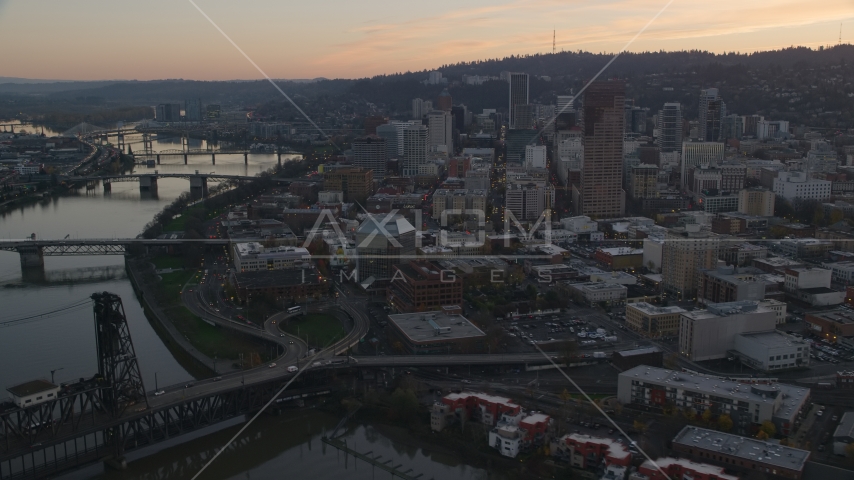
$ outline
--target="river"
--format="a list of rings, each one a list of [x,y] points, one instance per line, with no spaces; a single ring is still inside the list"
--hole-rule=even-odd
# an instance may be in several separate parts
[[[146,319],[123,268],[121,256],[46,257],[43,278],[23,277],[17,253],[0,252],[0,320],[11,320],[55,311],[86,300],[93,292],[110,291],[121,296],[146,387],[153,390],[156,376],[159,386],[185,382],[192,376],[175,360]],[[223,454],[204,478],[274,478],[290,471],[290,478],[335,479],[339,478],[374,479],[370,465],[349,458],[319,441],[323,433],[333,429],[339,419],[314,411],[262,417],[245,432],[243,442]],[[0,214],[0,238],[22,238],[34,232],[41,238],[60,239],[68,235],[75,238],[134,237],[153,216],[190,186],[183,179],[160,179],[156,196],[140,191],[136,182],[114,183],[110,194],[100,188],[55,198],[47,202],[28,205]],[[97,373],[93,315],[90,301],[81,306],[32,319],[29,323],[0,328],[0,388],[5,388],[35,378],[51,379],[52,369],[57,383]],[[175,471],[186,472],[177,477],[190,478],[214,448],[222,445],[240,427],[231,427],[168,448],[132,455],[127,472],[105,471],[101,464],[70,474],[70,478],[90,478],[110,480],[173,478]],[[424,450],[396,445],[369,426],[354,426],[343,435],[350,446],[362,451],[371,450],[422,475],[426,479],[486,478],[485,472]],[[185,166],[181,157],[164,157],[158,171],[168,173],[200,171],[242,175],[258,173],[275,165],[278,157],[272,154],[249,154],[249,165],[244,165],[243,156],[221,154],[214,167],[207,156],[193,156]],[[154,141],[154,151],[180,148],[180,139],[162,139]],[[191,141],[191,148],[205,148],[203,142]],[[389,474],[377,471],[378,477]]]

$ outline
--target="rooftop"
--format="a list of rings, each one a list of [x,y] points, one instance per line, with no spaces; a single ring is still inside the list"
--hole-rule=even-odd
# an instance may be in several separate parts
[[[536,413],[527,416],[520,421],[527,424],[535,424],[539,423],[548,422],[551,417],[545,414],[540,413]]]
[[[667,306],[663,307],[650,304],[646,302],[638,302],[627,305],[626,308],[630,308],[635,309],[647,315],[676,314],[685,312],[685,310],[677,306]]]
[[[384,235],[387,231],[388,235],[397,236],[416,230],[402,215],[396,215],[390,219],[385,218],[385,215],[367,215],[367,218],[358,226],[357,233],[362,234],[370,234],[375,233],[378,235]]]
[[[57,386],[45,380],[39,380],[34,380],[8,388],[7,390],[13,395],[17,397],[24,397],[58,388]]]
[[[620,373],[619,376],[642,379],[652,382],[672,386],[676,388],[682,387],[686,390],[702,392],[721,397],[751,401],[756,403],[773,402],[779,396],[783,396],[781,406],[773,416],[788,417],[797,413],[798,408],[809,395],[810,389],[778,383],[750,384],[724,378],[693,373],[687,373],[655,367],[641,365]]]
[[[849,324],[854,323],[854,312],[848,309],[840,309],[817,313],[809,313],[808,316],[814,317],[836,323],[843,324]]]
[[[576,289],[581,290],[595,291],[610,290],[626,290],[625,286],[619,284],[602,282],[588,282],[584,283],[580,283],[570,284],[569,286]]]
[[[740,436],[692,426],[687,426],[673,439],[673,443],[718,452],[727,455],[798,471],[802,471],[810,455],[809,451],[790,447],[753,438]]]
[[[643,355],[660,352],[660,350],[656,347],[647,347],[643,348],[639,348],[635,349],[616,352],[618,354],[623,357]]]
[[[602,252],[608,255],[613,256],[640,255],[644,253],[643,249],[636,249],[628,247],[617,247],[613,248],[604,248],[598,249]]]
[[[740,336],[748,340],[755,342],[760,345],[767,347],[777,347],[799,345],[806,345],[807,341],[796,338],[779,331],[774,330],[774,331],[754,333],[748,333],[740,334]]]
[[[310,253],[306,248],[290,246],[264,247],[261,243],[255,242],[247,242],[245,243],[239,243],[235,244],[235,248],[239,256],[243,257],[250,256],[255,256],[259,258],[286,257],[296,257],[306,259],[310,259]]]
[[[840,421],[833,435],[834,439],[846,439],[854,439],[854,412],[845,412],[842,416]]]
[[[414,343],[427,342],[441,340],[457,340],[469,338],[484,337],[485,333],[461,315],[448,315],[439,311],[421,312],[389,315],[389,320]]]
[[[608,455],[617,458],[625,458],[630,456],[630,453],[623,444],[611,438],[597,437],[585,434],[574,433],[563,436],[564,442],[568,439],[580,444],[586,444],[590,443],[594,444],[605,445],[608,447]]]
[[[682,458],[665,457],[654,460],[647,460],[639,467],[648,470],[656,470],[660,469],[665,471],[674,465],[679,465],[684,470],[706,474],[720,480],[739,480],[739,476],[730,475],[726,474],[724,468],[708,464],[695,462]],[[684,478],[692,478],[686,474]]]
[[[462,392],[460,393],[452,393],[445,396],[444,398],[452,401],[462,399],[467,399],[471,397],[474,397],[482,401],[492,404],[497,404],[515,407],[519,407],[510,398],[497,396],[479,392]]]

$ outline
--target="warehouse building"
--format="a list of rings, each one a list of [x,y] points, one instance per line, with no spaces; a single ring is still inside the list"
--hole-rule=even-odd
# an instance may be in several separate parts
[[[780,445],[782,444],[686,425],[672,441],[672,447],[674,451],[698,461],[709,462],[743,474],[761,472],[773,477],[797,480],[802,478],[804,468],[810,456],[810,451]]]
[[[458,311],[458,307],[449,307],[440,311],[436,311],[394,314],[388,317],[393,328],[392,335],[401,342],[403,350],[411,354],[425,354],[470,353],[484,351],[485,333],[464,317],[456,313],[449,313],[452,308]]]

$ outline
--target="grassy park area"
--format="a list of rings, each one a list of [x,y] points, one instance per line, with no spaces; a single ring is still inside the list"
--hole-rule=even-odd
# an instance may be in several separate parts
[[[341,323],[335,316],[319,313],[312,313],[296,317],[282,321],[279,325],[280,330],[290,334],[295,335],[304,340],[311,346],[323,348],[343,338],[348,333]]]

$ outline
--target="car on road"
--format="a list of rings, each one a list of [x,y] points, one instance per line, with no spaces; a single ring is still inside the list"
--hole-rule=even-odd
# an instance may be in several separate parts
[[[820,410],[816,412],[816,416],[820,416],[819,417],[823,415],[823,411],[821,410]]]
[[[284,334],[280,334],[280,337],[285,337],[285,335]]]
[[[464,379],[460,381],[463,383],[466,384],[471,384],[471,381],[466,379]]]
[[[222,380],[222,377],[221,376],[217,376],[212,379],[212,381],[217,382]]]
[[[192,382],[187,384],[183,387],[185,388],[189,388],[194,386],[194,382],[193,384]]]
[[[159,396],[164,394],[166,393],[165,390],[159,390],[154,393],[155,396]]]
[[[272,362],[269,366],[269,368],[273,368],[276,367],[276,363],[274,362],[273,364]]]
[[[290,340],[292,341],[287,342],[292,345],[293,343],[294,345],[294,341]]]

